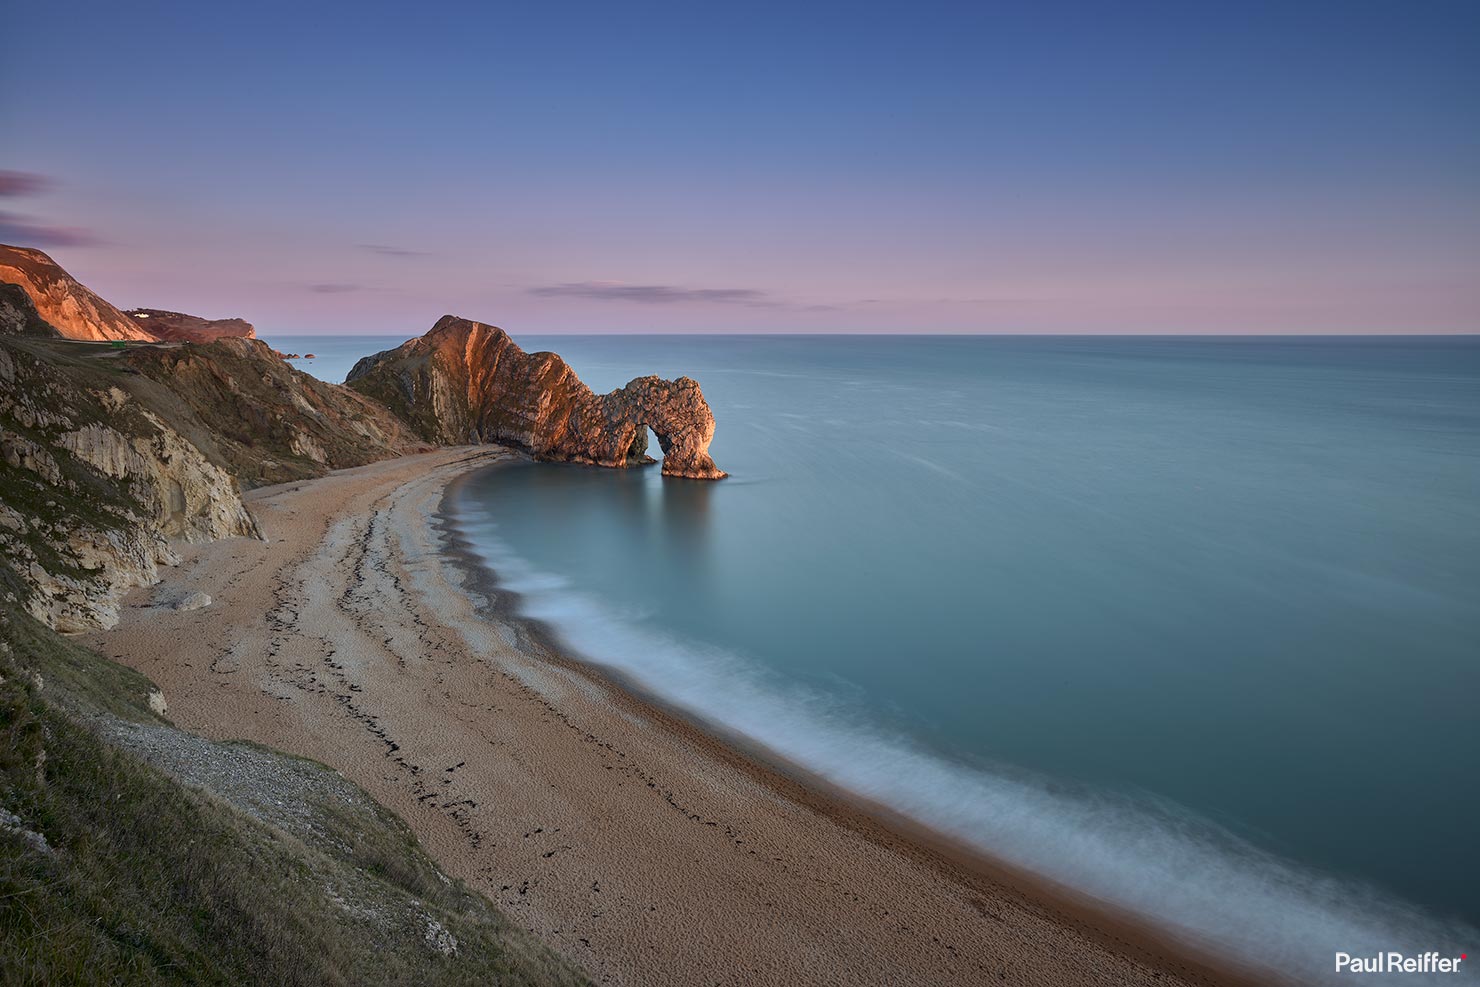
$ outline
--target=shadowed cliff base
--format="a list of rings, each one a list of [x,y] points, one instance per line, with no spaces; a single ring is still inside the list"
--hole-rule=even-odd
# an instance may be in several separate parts
[[[663,475],[701,479],[725,478],[707,452],[715,429],[713,416],[697,382],[683,376],[673,382],[653,376],[634,379],[623,388],[597,396],[556,353],[525,353],[502,329],[449,315],[442,318],[426,335],[359,361],[345,380],[349,386],[389,407],[426,440],[437,444],[498,443],[522,449],[541,459],[625,468],[653,462],[646,456],[648,427],[657,435],[664,454]]]

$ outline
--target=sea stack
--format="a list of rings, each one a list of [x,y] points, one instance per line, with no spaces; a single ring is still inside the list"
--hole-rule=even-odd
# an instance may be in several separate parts
[[[648,428],[657,435],[664,454],[663,475],[710,480],[726,477],[707,454],[716,423],[697,382],[684,376],[674,382],[653,376],[639,378],[608,394],[596,395],[556,353],[525,353],[502,329],[448,314],[422,337],[358,361],[345,383],[386,405],[428,441],[442,444],[499,443],[522,449],[541,459],[624,468],[653,462],[646,454]]]

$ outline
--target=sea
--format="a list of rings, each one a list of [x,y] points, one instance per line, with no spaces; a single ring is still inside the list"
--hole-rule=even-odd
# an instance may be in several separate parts
[[[656,467],[631,472],[530,462],[485,472],[463,487],[459,523],[491,570],[571,651],[704,722],[1014,865],[1139,915],[1203,946],[1311,983],[1351,981],[1334,970],[1334,954],[1480,952],[1480,337],[1297,337],[733,335],[519,337],[526,350],[555,349],[598,392],[648,373],[697,378],[718,422],[710,453],[731,478],[717,483],[663,478]],[[302,368],[337,382],[359,356],[400,343],[400,338],[280,336],[275,347],[318,356]]]

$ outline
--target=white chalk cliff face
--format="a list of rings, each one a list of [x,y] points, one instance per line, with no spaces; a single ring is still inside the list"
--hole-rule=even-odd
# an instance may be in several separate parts
[[[359,361],[345,383],[389,407],[428,441],[446,444],[489,442],[515,446],[543,459],[623,468],[652,462],[646,455],[648,427],[657,435],[665,454],[662,471],[665,475],[710,480],[726,477],[707,454],[716,423],[697,382],[684,376],[673,382],[652,376],[635,379],[624,387],[604,395],[595,394],[556,353],[525,353],[502,329],[448,315],[421,338]]]
[[[34,249],[0,244],[0,282],[18,284],[28,293],[41,317],[67,338],[98,341],[113,340],[154,341],[154,335],[74,279],[44,252]]]
[[[23,605],[34,616],[60,631],[79,631],[116,625],[121,597],[131,588],[159,581],[159,566],[179,562],[170,540],[195,541],[259,534],[234,478],[210,461],[186,438],[132,398],[129,392],[100,378],[90,387],[4,336],[0,339],[0,548],[25,585]]]

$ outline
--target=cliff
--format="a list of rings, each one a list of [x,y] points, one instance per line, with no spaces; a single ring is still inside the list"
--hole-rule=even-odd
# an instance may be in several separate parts
[[[228,337],[256,339],[255,327],[241,318],[210,320],[195,316],[166,310],[143,308],[134,308],[123,313],[141,328],[158,340],[202,343]]]
[[[10,283],[0,283],[0,334],[49,338],[58,338],[61,334],[39,315],[29,295],[18,285]]]
[[[0,281],[20,285],[31,298],[40,316],[65,337],[82,340],[130,340],[153,341],[154,336],[120,311],[75,280],[41,250],[0,244]]]
[[[159,567],[178,561],[172,543],[259,535],[241,496],[242,488],[306,478],[444,444],[496,441],[546,459],[624,468],[653,461],[645,455],[649,427],[660,437],[666,475],[711,479],[724,477],[707,453],[715,422],[696,382],[645,377],[598,396],[555,353],[526,353],[498,328],[448,316],[420,339],[361,361],[350,374],[352,387],[325,383],[290,366],[262,341],[233,333],[253,329],[241,320],[209,321],[162,310],[134,310],[160,320],[163,332],[221,334],[210,342],[163,342],[124,349],[79,345],[77,339],[129,339],[115,323],[129,318],[79,284],[39,251],[0,247],[0,272],[24,281],[0,284],[0,549],[27,588],[20,605],[55,630],[76,631],[114,625],[124,592],[160,580]],[[64,313],[66,328],[47,319],[47,310]]]
[[[178,562],[170,540],[196,541],[258,533],[234,479],[138,397],[117,362],[98,360],[99,367],[49,356],[45,347],[67,346],[61,341],[0,335],[0,549],[28,587],[22,606],[33,616],[58,630],[77,631],[116,624],[120,598],[130,588],[159,581],[159,566]]]
[[[526,353],[499,328],[448,315],[442,318],[427,334],[396,348],[360,360],[345,383],[393,410],[425,440],[441,444],[488,442],[510,445],[546,460],[576,462],[621,468],[652,462],[646,454],[648,427],[657,435],[664,454],[664,475],[714,480],[725,476],[708,454],[715,421],[697,383],[684,376],[675,381],[645,376],[603,396],[593,393],[558,355],[546,352]]]
[[[288,366],[259,340],[225,339],[209,344],[110,350],[58,338],[15,291],[0,288],[0,380],[0,549],[28,587],[21,605],[33,616],[59,631],[78,631],[116,624],[121,596],[132,587],[158,582],[161,567],[179,561],[171,544],[259,534],[242,500],[242,487],[320,475],[332,469],[363,464],[425,447],[395,416],[354,391],[319,381]]]
[[[331,470],[351,467],[429,448],[427,444],[385,407],[345,386],[326,383],[289,365],[260,339],[223,338],[207,344],[132,348],[117,356],[119,363],[159,385],[156,399],[167,406],[170,420],[200,422],[192,438],[249,487],[317,476]]]

